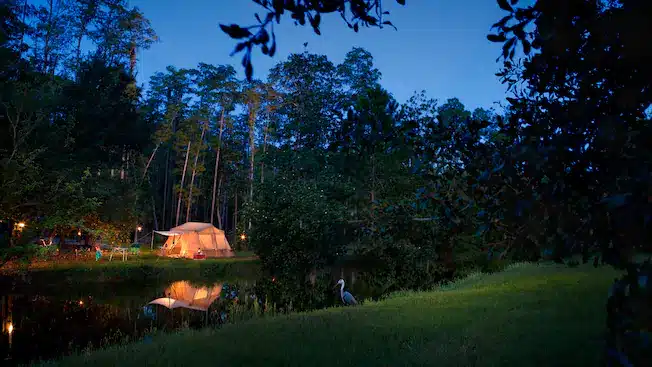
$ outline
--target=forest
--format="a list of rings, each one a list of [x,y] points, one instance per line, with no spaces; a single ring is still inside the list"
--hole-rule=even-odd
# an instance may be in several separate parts
[[[115,244],[130,244],[135,226],[164,230],[189,221],[210,222],[227,232],[233,248],[254,250],[268,271],[279,276],[299,276],[346,258],[362,259],[390,279],[414,288],[427,287],[457,269],[486,263],[488,259],[536,260],[544,256],[559,261],[572,254],[582,254],[585,263],[600,253],[603,262],[619,264],[638,248],[649,247],[651,202],[650,107],[652,101],[650,47],[639,36],[649,27],[650,5],[643,1],[543,1],[518,9],[515,2],[499,1],[507,16],[497,22],[487,40],[504,44],[497,74],[509,88],[509,104],[500,111],[478,108],[470,112],[457,97],[440,102],[419,91],[405,103],[398,103],[383,85],[371,53],[354,46],[340,65],[308,51],[280,59],[265,77],[238,79],[236,66],[201,63],[190,70],[171,66],[154,74],[145,87],[135,84],[136,54],[159,41],[146,16],[123,0],[49,0],[38,6],[23,1],[9,0],[0,5],[0,99],[0,218],[4,227],[3,260],[27,254],[34,236],[68,236],[78,232]],[[235,51],[266,45],[272,40],[235,26],[221,28],[235,39],[250,38]],[[318,29],[319,8],[285,9]],[[18,237],[13,229],[17,222],[29,223]],[[377,25],[368,15],[356,18],[364,25]],[[252,75],[250,56],[244,55],[248,75]]]

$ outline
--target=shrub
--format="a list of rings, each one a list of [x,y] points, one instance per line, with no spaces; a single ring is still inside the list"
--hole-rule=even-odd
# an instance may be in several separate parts
[[[652,275],[652,266],[649,261],[638,267],[630,264],[627,273],[620,279],[616,279],[610,290],[607,302],[607,326],[606,357],[607,365],[620,366],[652,366],[652,285],[649,280]]]

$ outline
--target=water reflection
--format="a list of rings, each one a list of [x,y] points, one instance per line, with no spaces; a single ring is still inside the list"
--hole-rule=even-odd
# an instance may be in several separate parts
[[[70,283],[63,281],[26,284],[19,286],[0,284],[0,290],[2,333],[0,337],[0,365],[7,366],[29,363],[41,359],[53,359],[72,353],[100,348],[113,344],[139,340],[151,340],[152,334],[190,328],[217,327],[225,323],[232,323],[256,317],[272,316],[279,313],[312,309],[342,304],[338,292],[332,290],[333,284],[341,277],[345,278],[356,298],[361,299],[372,297],[380,293],[364,277],[355,275],[354,271],[337,269],[331,273],[310,274],[306,282],[271,279],[243,280],[232,282],[216,281],[200,284],[186,280],[177,280],[164,283],[148,283],[125,281],[117,283]]]
[[[194,285],[187,281],[176,281],[171,283],[132,288],[107,284],[97,288],[110,288],[111,294],[85,295],[72,289],[30,291],[30,289],[23,289],[14,293],[0,293],[2,332],[0,336],[0,365],[18,365],[41,359],[55,358],[72,353],[145,338],[157,332],[166,332],[187,328],[200,328],[208,326],[218,326],[225,322],[227,312],[234,301],[231,290],[238,288],[246,289],[251,286],[246,282],[238,284],[220,282],[206,286]]]
[[[166,297],[153,300],[148,304],[156,304],[164,306],[170,309],[179,308],[184,308],[202,311],[207,311],[209,307],[214,301],[220,297],[223,285],[218,283],[210,287],[205,286],[201,287],[196,287],[192,285],[187,281],[178,281],[171,284],[165,291]]]

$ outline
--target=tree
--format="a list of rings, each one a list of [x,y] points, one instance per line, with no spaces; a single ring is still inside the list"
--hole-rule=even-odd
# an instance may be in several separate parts
[[[348,88],[353,100],[360,94],[367,90],[375,88],[379,83],[381,76],[380,71],[373,66],[373,56],[365,49],[359,47],[355,47],[347,53],[342,64],[337,66],[337,73],[344,85]]]
[[[212,196],[210,215],[210,222],[214,223],[216,204],[218,207],[217,217],[219,222],[218,226],[222,228],[222,222],[219,210],[219,203],[215,201],[219,194],[218,182],[220,157],[223,134],[225,127],[225,121],[228,116],[234,109],[239,97],[238,92],[239,83],[235,77],[236,71],[230,66],[220,66],[216,67],[212,65],[201,63],[195,73],[195,82],[200,100],[200,108],[208,120],[217,118],[219,122],[214,128],[218,133],[217,140],[214,144],[215,148],[215,161],[213,177]]]
[[[151,27],[151,23],[137,7],[129,8],[126,0],[111,0],[106,2],[106,10],[99,19],[99,25],[95,31],[94,37],[97,41],[96,56],[100,57],[105,60],[111,65],[122,64],[128,64],[131,73],[134,73],[136,50],[148,48],[159,39]]]
[[[101,10],[101,0],[77,0],[72,2],[71,17],[70,23],[72,35],[75,43],[74,48],[74,59],[70,61],[73,65],[73,69],[79,69],[82,62],[82,43],[84,39],[92,34],[92,29],[93,25],[99,18]]]
[[[311,54],[307,53],[290,55],[287,61],[278,64],[270,71],[269,82],[278,95],[280,100],[276,111],[281,117],[276,130],[281,143],[290,145],[295,149],[312,149],[326,146],[329,140],[329,131],[341,114],[341,102],[340,81],[335,78],[336,68],[334,64],[328,60],[326,56]]]
[[[67,1],[63,0],[47,0],[46,4],[39,6],[36,10],[36,16],[37,20],[32,37],[34,40],[34,57],[36,61],[38,70],[44,73],[53,75],[57,69],[61,61],[66,57],[70,43],[70,33],[68,32],[70,19],[67,9]]]
[[[650,137],[649,120],[646,112],[652,101],[649,86],[652,69],[643,57],[649,48],[631,27],[652,14],[649,4],[643,1],[615,1],[611,2],[571,1],[560,6],[556,3],[541,0],[532,5],[520,8],[503,2],[498,2],[508,14],[494,26],[499,33],[487,37],[492,41],[503,42],[503,70],[498,74],[508,83],[523,81],[527,90],[516,94],[512,102],[509,122],[511,129],[519,131],[519,154],[517,158],[526,175],[538,186],[536,194],[548,204],[541,214],[551,221],[548,236],[556,242],[579,243],[585,248],[597,245],[613,263],[628,256],[608,256],[605,251],[613,245],[623,255],[650,237],[648,220],[652,208],[646,197],[646,166],[651,157],[650,152],[642,142]],[[521,63],[514,63],[515,48],[520,43],[527,58]],[[581,224],[572,228],[566,225],[566,219],[579,217],[578,213],[583,213]],[[532,23],[533,31],[526,31]],[[563,246],[566,252],[572,248]],[[529,121],[524,127],[522,121]]]
[[[191,114],[189,105],[192,94],[192,83],[190,70],[184,69],[178,69],[168,66],[165,73],[161,72],[155,73],[150,79],[150,86],[147,97],[146,108],[147,117],[156,128],[156,134],[154,138],[157,143],[161,142],[165,154],[159,155],[155,169],[156,175],[156,180],[154,184],[158,193],[157,197],[161,199],[157,207],[161,208],[162,226],[172,225],[175,221],[174,217],[176,202],[174,198],[178,192],[174,187],[177,179],[174,175],[175,167],[182,167],[188,140],[180,138],[177,134],[185,118]]]

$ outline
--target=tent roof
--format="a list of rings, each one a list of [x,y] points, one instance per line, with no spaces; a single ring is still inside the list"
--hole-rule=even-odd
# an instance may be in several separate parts
[[[203,232],[208,230],[211,231],[215,230],[222,232],[210,223],[194,222],[188,222],[173,228],[169,232],[179,233],[181,234],[191,232]]]
[[[168,236],[178,236],[183,234],[183,232],[164,231],[163,231],[155,231],[153,232],[157,233],[161,235]]]

